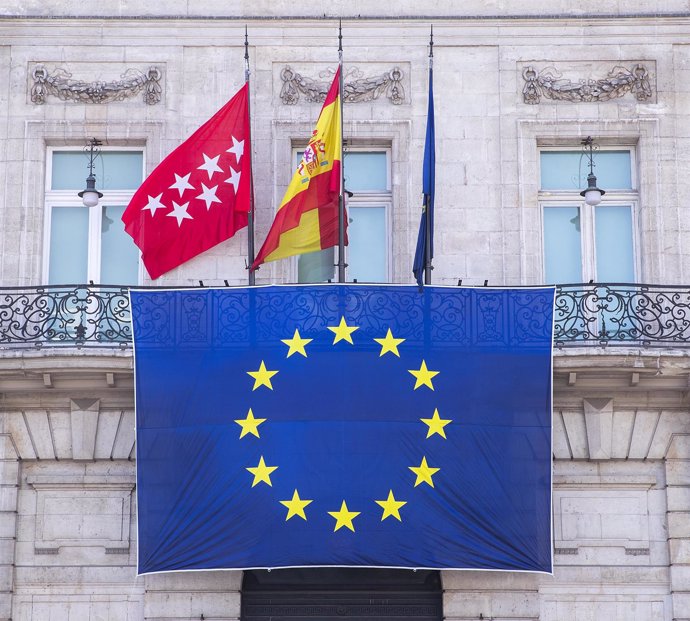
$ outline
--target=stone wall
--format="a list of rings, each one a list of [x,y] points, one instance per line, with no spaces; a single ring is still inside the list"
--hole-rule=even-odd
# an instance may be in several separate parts
[[[688,274],[690,238],[688,187],[690,109],[686,95],[690,16],[565,19],[551,13],[538,19],[465,19],[449,16],[432,19],[352,19],[343,26],[345,71],[354,79],[375,78],[399,70],[399,95],[395,101],[388,95],[345,105],[344,128],[349,145],[389,145],[392,155],[391,281],[410,282],[421,196],[421,165],[426,121],[429,21],[434,21],[434,65],[437,138],[437,223],[434,283],[513,284],[543,283],[542,221],[538,202],[538,149],[547,145],[578,149],[581,138],[592,134],[602,146],[624,145],[635,149],[639,202],[635,221],[638,282],[682,283]],[[47,146],[81,145],[88,136],[97,136],[110,146],[143,146],[148,171],[223,104],[244,81],[244,21],[216,19],[44,19],[43,6],[33,19],[0,19],[0,71],[9,87],[0,97],[0,178],[5,191],[0,196],[1,245],[0,282],[7,286],[45,282],[45,166]],[[283,95],[285,68],[317,81],[337,64],[337,23],[332,19],[250,20],[249,25],[254,174],[257,211],[256,244],[263,240],[291,174],[291,148],[307,138],[321,105],[303,96],[287,103]],[[37,68],[54,77],[68,71],[72,80],[114,82],[129,69],[146,76],[152,67],[159,72],[160,100],[147,106],[142,92],[117,102],[95,103],[62,100],[48,93],[36,104]],[[236,236],[155,282],[160,284],[245,283],[246,229]],[[295,281],[296,262],[283,261],[265,266],[258,274],[258,282]],[[556,76],[574,87],[568,99],[553,100],[548,80],[536,89],[527,76]],[[610,91],[604,98],[576,90],[579,83],[603,79]],[[619,87],[634,72],[644,72],[647,92]],[[102,3],[98,10],[114,11],[114,4]]]

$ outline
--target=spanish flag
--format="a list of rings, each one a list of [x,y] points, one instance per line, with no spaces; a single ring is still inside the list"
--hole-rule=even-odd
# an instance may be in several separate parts
[[[264,243],[251,267],[252,271],[263,263],[287,257],[316,251],[338,245],[338,217],[341,180],[341,165],[342,141],[339,85],[341,68],[338,68],[323,105],[316,127],[283,199]]]

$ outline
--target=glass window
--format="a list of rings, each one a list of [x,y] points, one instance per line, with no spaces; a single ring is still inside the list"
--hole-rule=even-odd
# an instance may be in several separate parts
[[[79,284],[91,281],[101,284],[129,285],[138,283],[139,265],[139,251],[125,231],[121,216],[132,195],[143,180],[143,152],[139,150],[102,150],[95,161],[96,186],[104,195],[96,207],[88,208],[79,203],[78,192],[84,189],[88,172],[88,158],[81,149],[63,150],[48,151],[50,172],[46,194],[47,216],[47,246],[45,271],[49,284]]]
[[[346,249],[346,261],[348,265],[346,275],[347,281],[370,282],[389,282],[389,221],[392,204],[392,193],[390,189],[390,149],[358,149],[346,152],[344,156],[345,189],[353,194],[345,200],[348,217],[348,245]],[[330,248],[321,251],[298,256],[298,283],[325,282],[336,278],[337,249]],[[302,150],[295,153],[296,166],[301,159]]]
[[[634,188],[634,151],[630,149],[595,150],[594,158],[597,186],[607,192],[598,206],[587,205],[579,193],[587,186],[588,158],[578,149],[568,150],[544,150],[540,152],[540,202],[543,218],[543,261],[545,283],[560,284],[583,282],[634,282],[636,278],[635,241],[635,212],[639,196]]]
[[[94,173],[97,179],[97,187],[102,192],[108,190],[136,190],[142,182],[143,158],[143,153],[139,151],[101,151],[95,161]],[[81,151],[53,151],[52,163],[51,190],[71,190],[75,188],[83,189],[88,171],[89,156]]]
[[[544,239],[545,273],[547,283],[574,283],[581,282],[582,276],[581,240],[580,223],[580,207],[550,207],[544,208]]]
[[[127,205],[115,206],[108,206],[102,206],[101,233],[100,283],[107,284],[136,284],[138,279],[139,252],[129,235],[125,233],[121,218]]]
[[[349,280],[361,282],[384,282],[388,280],[386,270],[386,206],[359,206],[351,203],[348,215],[349,222],[348,233],[349,241],[347,258]]]
[[[49,284],[79,284],[87,282],[89,212],[83,207],[73,206],[75,207],[54,207],[52,211],[50,238],[51,236]]]
[[[595,232],[597,275],[599,281],[606,282],[621,282],[630,283],[635,281],[633,253],[633,245],[632,210],[630,206],[607,206],[597,205],[595,209]]]
[[[541,190],[575,190],[580,191],[587,186],[587,175],[589,171],[588,160],[584,153],[576,151],[542,151],[540,155],[541,185]],[[602,188],[608,191],[616,189],[632,189],[631,162],[631,154],[629,150],[623,151],[600,151],[595,151],[594,158],[595,163],[594,172],[597,178],[598,187]]]

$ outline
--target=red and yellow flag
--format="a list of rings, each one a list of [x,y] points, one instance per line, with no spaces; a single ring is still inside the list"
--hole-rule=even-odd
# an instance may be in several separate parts
[[[263,263],[295,255],[321,250],[338,244],[338,216],[341,174],[341,121],[339,87],[340,71],[339,67],[326,97],[313,134],[285,194],[266,239],[251,268],[253,270]]]

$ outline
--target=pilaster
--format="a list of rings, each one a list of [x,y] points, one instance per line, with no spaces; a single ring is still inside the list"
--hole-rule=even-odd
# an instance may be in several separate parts
[[[671,439],[665,460],[667,485],[668,517],[668,533],[673,621],[690,621],[690,434],[674,434]]]
[[[14,587],[14,579],[16,536],[17,506],[19,475],[19,463],[18,456],[9,434],[0,434],[0,621],[9,621],[12,617],[12,599]]]

